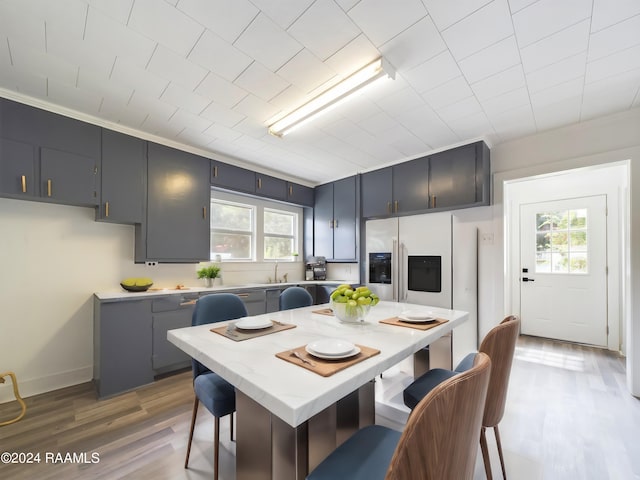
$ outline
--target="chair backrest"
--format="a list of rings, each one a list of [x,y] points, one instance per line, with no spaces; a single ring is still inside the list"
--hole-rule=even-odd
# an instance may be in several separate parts
[[[492,369],[483,421],[484,427],[493,427],[499,423],[503,417],[506,401],[508,386],[515,348],[520,329],[520,320],[515,314],[507,317],[487,334],[480,345],[479,351],[485,353],[492,359]]]
[[[475,358],[473,367],[439,384],[424,397],[413,410],[397,446],[386,474],[385,480],[404,480],[408,479],[439,480],[447,479],[468,480],[473,478],[482,421],[492,362],[486,354],[479,353]]]
[[[196,326],[241,318],[248,315],[244,302],[236,295],[229,293],[220,293],[216,294],[211,294],[200,297],[197,301],[192,316],[192,326]],[[204,366],[199,362],[192,360],[192,369],[194,378],[201,374],[210,371]]]
[[[285,310],[309,306],[313,305],[313,298],[307,290],[301,287],[294,286],[286,289],[280,294],[279,301],[279,310]]]

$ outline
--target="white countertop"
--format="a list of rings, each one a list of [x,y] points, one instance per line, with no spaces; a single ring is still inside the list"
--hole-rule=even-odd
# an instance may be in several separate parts
[[[145,292],[128,292],[121,288],[113,291],[97,292],[93,294],[101,301],[130,300],[134,300],[148,297],[173,294],[208,293],[215,293],[238,290],[256,288],[277,288],[298,285],[332,285],[344,283],[358,283],[354,282],[341,280],[333,280],[321,281],[295,281],[283,283],[256,283],[236,285],[224,285],[209,287],[196,287],[188,286],[182,289],[170,288],[165,288],[149,290]]]
[[[168,331],[168,340],[202,363],[291,426],[296,427],[394,365],[449,332],[468,318],[468,312],[391,302],[380,302],[376,307],[372,308],[364,324],[345,324],[334,317],[311,313],[328,305],[319,305],[258,316],[298,325],[295,328],[243,341],[237,342],[209,331],[211,324]],[[304,345],[322,338],[337,338],[379,349],[381,353],[352,366],[329,377],[324,377],[278,358],[274,354]],[[407,309],[424,309],[433,311],[438,317],[447,318],[450,322],[426,331],[378,323],[383,319],[393,317]]]

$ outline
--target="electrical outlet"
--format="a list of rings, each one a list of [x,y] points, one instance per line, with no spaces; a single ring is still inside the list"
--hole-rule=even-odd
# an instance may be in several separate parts
[[[155,266],[159,263],[156,261],[147,261],[146,264],[148,266]]]

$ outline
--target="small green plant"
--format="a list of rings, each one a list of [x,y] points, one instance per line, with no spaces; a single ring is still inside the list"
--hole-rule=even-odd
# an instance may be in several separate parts
[[[213,265],[205,266],[197,271],[197,275],[199,279],[206,278],[215,279],[213,278],[218,278],[220,271],[220,267]]]

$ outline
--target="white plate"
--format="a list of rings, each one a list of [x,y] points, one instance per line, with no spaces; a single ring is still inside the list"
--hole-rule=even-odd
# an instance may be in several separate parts
[[[315,341],[308,344],[309,348],[318,354],[328,356],[345,355],[354,350],[355,346],[353,343],[343,340],[333,338],[335,339],[324,339]]]
[[[409,310],[401,312],[400,317],[409,321],[424,321],[435,320],[435,314],[431,311]]]
[[[334,360],[348,358],[356,355],[360,353],[361,349],[356,346],[350,351],[344,354],[338,355],[324,355],[319,353],[312,349],[311,349],[308,344],[305,348],[308,353],[313,356],[324,359],[330,360]]]
[[[414,318],[403,315],[399,315],[398,318],[403,321],[405,322],[412,323],[428,323],[433,322],[437,320],[435,317],[427,316],[425,316],[421,318]]]
[[[249,330],[261,329],[273,326],[272,320],[261,318],[249,317],[237,321],[235,324],[236,328],[240,329]]]

